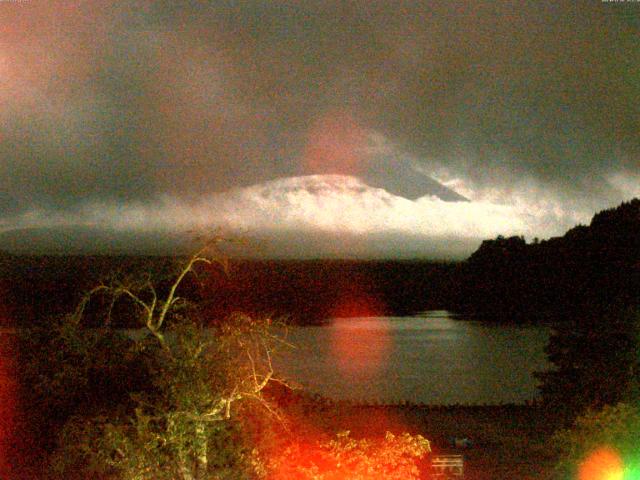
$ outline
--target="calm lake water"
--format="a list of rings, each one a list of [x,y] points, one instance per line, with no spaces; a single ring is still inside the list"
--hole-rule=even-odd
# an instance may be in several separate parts
[[[456,319],[446,311],[431,311],[415,317],[383,317],[335,319],[325,326],[293,327],[288,331],[288,340],[298,348],[283,353],[274,363],[281,373],[312,391],[334,399],[392,403],[404,401],[431,404],[481,404],[522,403],[534,399],[537,394],[533,372],[547,369],[549,365],[543,350],[551,333],[548,327],[496,325]]]

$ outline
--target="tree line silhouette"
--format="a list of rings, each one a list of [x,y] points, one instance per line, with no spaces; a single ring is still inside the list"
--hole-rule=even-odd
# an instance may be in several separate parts
[[[580,225],[569,230],[564,236],[542,241],[525,242],[524,238],[516,236],[507,238],[500,236],[493,240],[486,240],[459,268],[452,279],[458,286],[457,293],[448,306],[454,310],[483,319],[512,322],[564,321],[583,315],[592,315],[594,311],[607,311],[612,304],[637,305],[640,291],[640,199],[634,199],[617,207],[596,213],[589,226]]]
[[[222,318],[235,311],[241,311],[249,314],[283,317],[296,324],[317,324],[336,316],[407,315],[428,309],[442,308],[449,294],[450,275],[455,269],[454,264],[423,261],[281,260],[230,260],[227,274],[216,273],[203,279],[189,278],[182,287],[183,293],[199,297],[199,304],[207,310],[210,320]],[[66,312],[80,301],[81,293],[103,278],[105,271],[127,272],[132,275],[152,269],[169,279],[175,259],[168,257],[86,256],[24,256],[2,255],[0,259],[0,289],[3,293],[3,307],[0,311],[0,325],[13,324],[23,325],[42,321],[47,315]],[[137,325],[137,319],[131,319],[118,327],[131,327]]]

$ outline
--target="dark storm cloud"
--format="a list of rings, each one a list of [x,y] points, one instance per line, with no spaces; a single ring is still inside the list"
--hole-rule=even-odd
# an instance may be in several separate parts
[[[315,129],[329,118],[348,119],[359,132],[377,132],[391,141],[400,154],[419,160],[428,171],[442,168],[481,187],[504,188],[527,179],[571,197],[611,198],[610,173],[639,170],[640,49],[638,45],[640,5],[593,1],[585,2],[163,2],[76,3],[65,2],[0,3],[5,34],[0,43],[0,99],[4,106],[0,118],[0,207],[4,217],[36,207],[70,209],[84,201],[152,201],[159,194],[189,197],[287,175],[321,173],[322,167],[305,161]],[[347,156],[344,163],[326,165],[327,173],[357,173],[366,168]]]

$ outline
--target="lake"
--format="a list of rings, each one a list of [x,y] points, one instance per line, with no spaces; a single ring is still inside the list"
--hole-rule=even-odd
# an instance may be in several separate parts
[[[459,319],[446,311],[430,311],[414,317],[379,317],[335,319],[323,326],[291,327],[288,332],[288,340],[297,347],[280,355],[274,362],[279,372],[304,386],[309,390],[337,400],[348,400],[387,403],[407,402],[433,404],[481,404],[524,403],[535,399],[537,394],[533,372],[548,369],[549,365],[543,350],[550,335],[549,327],[491,324]]]
[[[304,386],[310,391],[333,399],[385,403],[409,402],[431,404],[481,404],[524,403],[535,399],[537,394],[533,372],[549,369],[544,349],[550,334],[550,328],[542,326],[521,326],[485,323],[460,319],[446,311],[430,311],[414,317],[378,317],[334,319],[322,326],[289,327],[287,338],[296,348],[285,351],[274,358],[274,364],[280,374]],[[0,362],[0,384],[10,378],[4,370],[7,362]]]

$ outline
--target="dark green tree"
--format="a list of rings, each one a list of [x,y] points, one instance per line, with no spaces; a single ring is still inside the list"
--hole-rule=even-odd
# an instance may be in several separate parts
[[[540,389],[544,402],[555,410],[572,416],[588,408],[600,409],[605,405],[613,405],[621,401],[636,399],[638,394],[640,347],[640,317],[636,308],[622,305],[610,307],[607,311],[595,310],[574,320],[557,325],[546,348],[546,353],[553,366],[551,370],[535,374],[540,382]]]
[[[272,333],[274,325],[270,318],[256,319],[240,313],[210,325],[199,314],[198,306],[184,297],[181,292],[185,278],[208,273],[204,268],[218,264],[226,267],[216,249],[218,238],[186,260],[169,282],[155,282],[149,275],[131,276],[125,280],[113,279],[90,290],[73,314],[64,318],[59,326],[53,325],[50,332],[53,341],[45,342],[46,350],[34,353],[34,378],[40,377],[39,387],[54,407],[65,406],[64,424],[51,465],[58,473],[69,478],[168,479],[242,478],[257,467],[258,461],[251,449],[233,440],[242,419],[238,418],[236,406],[252,401],[268,411],[273,409],[262,393],[269,383],[277,381],[271,361],[273,353],[286,342]],[[110,340],[114,335],[109,328],[86,328],[82,322],[92,301],[101,297],[108,324],[115,311],[138,317],[143,325],[133,339],[117,333],[117,342]],[[92,387],[125,359],[128,373],[138,370],[141,374],[137,384],[131,384],[126,374],[120,379],[126,387],[115,403],[99,407],[90,399],[98,397]],[[59,370],[42,369],[52,355]],[[112,375],[107,383],[117,389],[118,381]],[[88,401],[77,401],[87,393],[92,392]]]

